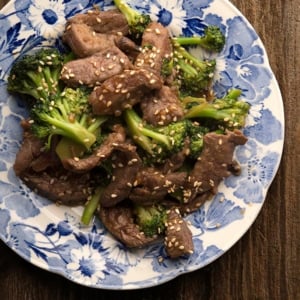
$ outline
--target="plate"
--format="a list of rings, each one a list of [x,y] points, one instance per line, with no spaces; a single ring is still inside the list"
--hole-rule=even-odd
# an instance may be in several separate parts
[[[244,133],[249,139],[246,145],[238,147],[235,152],[235,157],[241,165],[242,171],[241,176],[228,178],[220,185],[218,194],[196,212],[187,217],[192,231],[195,251],[190,257],[173,260],[167,259],[162,244],[158,244],[137,250],[128,250],[108,233],[95,217],[91,226],[85,227],[80,224],[82,207],[72,208],[57,206],[46,199],[38,196],[16,178],[12,166],[22,138],[22,131],[19,124],[21,119],[27,116],[26,110],[19,99],[8,94],[6,90],[6,81],[10,67],[17,56],[41,45],[60,44],[59,37],[63,30],[66,19],[77,13],[86,11],[97,4],[102,10],[112,8],[112,1],[80,0],[14,0],[4,7],[0,14],[1,23],[0,34],[0,141],[0,237],[9,247],[26,260],[43,269],[60,274],[74,282],[91,287],[107,289],[134,289],[154,286],[170,280],[181,274],[200,269],[218,258],[241,238],[255,220],[263,205],[269,187],[278,169],[282,153],[284,137],[284,116],[282,99],[278,85],[270,67],[264,46],[253,28],[245,18],[229,1],[223,0],[170,1],[164,0],[142,1],[129,1],[135,8],[150,14],[152,18],[167,26],[172,35],[189,34],[202,34],[205,24],[219,25],[227,37],[226,47],[217,57],[217,71],[214,80],[214,88],[219,96],[233,86],[242,89],[244,99],[250,103],[251,107]],[[198,49],[194,55],[201,55]]]

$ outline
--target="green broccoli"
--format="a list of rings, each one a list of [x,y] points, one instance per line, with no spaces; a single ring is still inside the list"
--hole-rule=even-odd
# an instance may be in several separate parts
[[[186,120],[184,120],[168,124],[168,125],[156,127],[145,123],[137,113],[134,109],[127,109],[124,113],[124,118],[130,135],[133,139],[148,155],[147,160],[154,163],[160,163],[171,154],[179,151],[183,148],[184,144],[185,137],[187,136],[187,124]]]
[[[165,225],[167,218],[166,209],[162,206],[159,205],[147,206],[136,205],[134,208],[134,212],[136,219],[135,219],[141,230],[147,236],[152,236],[162,234],[165,230]]]
[[[100,202],[101,196],[104,190],[104,188],[100,186],[101,187],[97,187],[94,192],[90,197],[87,202],[84,208],[81,218],[81,222],[85,225],[89,225],[90,222],[94,214],[98,207]]]
[[[203,148],[203,138],[205,134],[209,132],[209,128],[202,126],[197,122],[190,122],[188,130],[189,142],[189,157],[193,159],[197,159],[201,153]]]
[[[249,103],[238,99],[241,94],[241,90],[237,89],[232,89],[222,98],[213,100],[212,102],[206,102],[195,105],[190,108],[188,108],[184,118],[193,119],[201,119],[199,120],[211,119],[228,129],[240,128],[244,126],[246,117],[249,111],[250,107]]]
[[[176,42],[173,42],[173,61],[174,69],[176,70],[175,81],[182,95],[198,96],[203,94],[203,91],[207,91],[210,87],[214,75],[216,64],[216,60],[206,60],[197,58],[190,53],[186,49]]]
[[[34,53],[25,55],[16,60],[11,69],[9,74],[7,87],[8,91],[32,96],[36,100],[46,100],[49,96],[54,95],[60,92],[60,88],[59,79],[61,70],[63,66],[64,57],[56,48],[42,48]]]
[[[125,17],[128,23],[129,27],[129,33],[133,38],[137,39],[141,38],[142,35],[145,29],[151,21],[151,20],[150,16],[139,12],[133,9],[126,3],[122,0],[114,0],[114,3],[116,6],[122,13]]]
[[[91,108],[88,102],[88,91],[83,88],[74,89],[66,87],[62,93],[54,96],[55,97],[48,97],[43,101],[39,101],[32,107],[31,112],[32,125],[31,128],[33,133],[40,138],[48,138],[48,148],[50,145],[52,136],[57,135],[62,136],[80,145],[84,146],[85,150],[89,150],[96,141],[100,133],[102,123],[106,121],[106,116],[94,116],[91,111]]]
[[[224,35],[218,26],[210,25],[205,28],[203,36],[198,36],[184,37],[186,36],[177,37],[173,38],[173,41],[178,44],[182,46],[187,45],[198,45],[207,50],[216,52],[220,52],[223,48],[226,40]]]

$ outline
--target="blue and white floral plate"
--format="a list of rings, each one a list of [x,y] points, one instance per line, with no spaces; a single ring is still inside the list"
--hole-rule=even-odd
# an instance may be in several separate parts
[[[191,226],[196,252],[189,257],[176,260],[167,260],[162,243],[138,250],[128,250],[111,236],[96,218],[91,227],[83,227],[80,223],[81,207],[75,208],[59,207],[40,197],[30,190],[15,176],[12,166],[22,138],[22,131],[19,124],[21,119],[26,115],[26,111],[20,100],[7,94],[6,87],[6,79],[12,63],[17,56],[37,46],[52,44],[60,45],[59,37],[64,28],[66,19],[77,13],[87,10],[96,4],[102,9],[112,8],[112,1],[82,0],[15,0],[6,5],[0,13],[0,203],[0,238],[14,251],[33,264],[49,271],[57,273],[77,283],[91,287],[110,289],[133,289],[153,286],[170,280],[181,274],[196,270],[214,261],[238,241],[249,228],[256,218],[263,205],[267,191],[279,166],[283,147],[284,131],[284,118],[282,98],[275,78],[270,68],[264,46],[252,27],[239,11],[228,0],[187,0],[171,1],[163,0],[141,1],[131,1],[132,6],[146,12],[169,28],[170,32],[175,35],[188,34],[202,34],[205,24],[219,25],[227,36],[226,48],[217,57],[217,73],[214,80],[214,86],[219,96],[232,87],[243,89],[243,98],[252,105],[244,132],[249,138],[248,144],[237,148],[235,155],[242,168],[241,176],[228,178],[221,185],[218,193],[213,200],[207,203],[197,212],[188,216]],[[195,55],[209,55],[198,51],[194,50]]]

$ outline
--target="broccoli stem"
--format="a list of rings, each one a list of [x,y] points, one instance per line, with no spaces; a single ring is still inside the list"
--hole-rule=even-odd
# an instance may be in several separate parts
[[[209,25],[209,26],[205,28],[204,33],[202,36],[196,36],[184,37],[186,36],[175,37],[172,39],[174,43],[181,45],[194,45],[199,46],[206,50],[220,52],[223,48],[225,44],[225,37],[223,33],[221,31],[219,27],[213,25]]]
[[[137,16],[138,18],[139,13],[131,8],[122,0],[114,0],[114,2],[115,4],[125,17],[128,22],[129,23],[131,23]]]
[[[93,145],[96,140],[96,136],[78,123],[77,122],[71,123],[70,123],[66,121],[58,114],[54,115],[56,116],[51,116],[47,114],[42,114],[44,115],[40,115],[40,119],[43,121],[48,123],[54,126],[53,134],[56,134],[67,137],[75,141],[84,146],[87,150]]]
[[[186,113],[185,117],[188,118],[212,118],[218,120],[225,120],[231,118],[234,113],[238,113],[238,109],[226,109],[220,110],[214,107],[212,104],[208,103],[204,103],[199,105],[194,106]]]
[[[88,201],[86,205],[85,206],[83,213],[81,217],[81,222],[85,225],[89,225],[90,222],[99,204],[101,196],[105,188],[101,187],[96,188],[96,189],[94,193]]]
[[[174,37],[172,41],[178,44],[183,46],[184,45],[197,45],[201,44],[201,40],[203,39],[199,36],[194,36],[190,37]]]
[[[156,131],[155,131],[144,126],[143,121],[133,109],[126,109],[124,112],[124,117],[131,135],[137,144],[138,144],[146,151],[151,154],[152,150],[155,145],[155,141],[163,144],[169,149],[171,148],[171,142],[169,137]],[[153,138],[154,142],[151,140]]]

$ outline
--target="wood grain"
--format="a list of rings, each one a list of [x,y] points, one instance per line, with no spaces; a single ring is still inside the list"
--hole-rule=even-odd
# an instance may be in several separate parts
[[[178,277],[171,281],[156,287],[141,290],[127,291],[112,291],[91,289],[77,285],[59,276],[40,269],[30,264],[18,256],[1,241],[0,246],[0,298],[13,300],[88,299],[93,297],[97,299],[151,300],[170,299],[179,300],[260,299],[300,299],[300,209],[299,205],[300,161],[299,145],[300,141],[300,125],[299,121],[300,111],[299,101],[300,89],[300,0],[233,0],[232,2],[243,13],[253,26],[263,41],[269,56],[270,64],[276,76],[283,96],[286,122],[285,143],[281,164],[275,179],[270,187],[266,201],[258,217],[248,232],[243,236],[241,240],[219,259],[203,269]],[[0,0],[1,7],[8,1]]]

